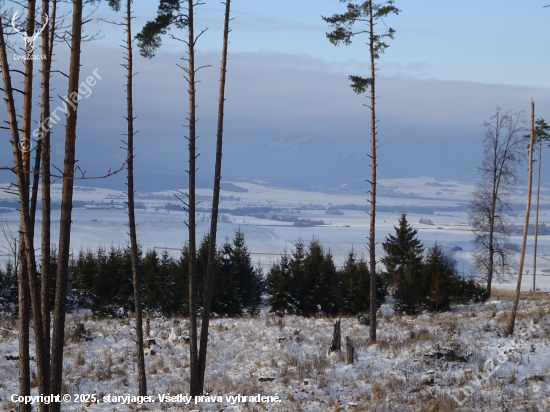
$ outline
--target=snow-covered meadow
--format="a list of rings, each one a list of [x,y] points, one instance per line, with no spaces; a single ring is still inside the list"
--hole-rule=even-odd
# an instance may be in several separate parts
[[[335,319],[288,316],[280,318],[264,312],[258,318],[214,319],[211,324],[205,387],[222,402],[209,403],[159,402],[158,394],[187,395],[189,369],[186,319],[153,317],[151,324],[151,336],[156,341],[145,353],[149,395],[155,396],[156,403],[123,405],[119,402],[75,403],[64,404],[63,411],[133,411],[138,409],[161,411],[193,410],[216,411],[489,411],[501,410],[534,411],[550,410],[550,300],[547,294],[524,295],[521,302],[514,336],[510,338],[504,334],[512,302],[510,292],[497,290],[490,302],[453,307],[451,312],[416,316],[396,316],[388,303],[381,308],[377,344],[369,345],[368,327],[351,318],[342,319],[342,338],[344,346],[347,338],[355,346],[355,363],[346,367],[344,352],[327,355]],[[95,394],[99,400],[108,395],[137,395],[137,375],[133,318],[97,320],[88,314],[68,315],[64,368],[64,391],[69,394]],[[3,318],[0,322],[0,410],[15,410],[16,404],[10,401],[10,395],[17,393],[18,383],[17,340],[15,319]],[[225,396],[277,396],[282,402],[230,402]],[[79,322],[84,324],[86,334],[76,336],[72,333]],[[32,394],[38,394],[35,382]]]
[[[346,192],[328,193],[273,188],[257,183],[233,182],[249,192],[236,192],[222,191],[221,210],[240,208],[267,207],[291,210],[291,214],[302,219],[322,220],[326,225],[313,227],[294,227],[290,222],[224,213],[218,225],[218,242],[223,242],[226,237],[232,238],[238,228],[244,231],[247,245],[252,253],[253,262],[262,266],[265,273],[284,251],[291,253],[297,240],[301,238],[306,243],[315,237],[331,252],[337,266],[341,266],[352,247],[358,255],[366,252],[365,246],[368,233],[368,216],[364,211],[346,209],[347,204],[357,207],[366,205],[365,195]],[[408,218],[425,247],[431,247],[436,242],[457,261],[457,269],[466,275],[471,275],[472,232],[468,225],[467,206],[474,184],[465,182],[440,181],[427,177],[387,179],[380,180],[378,205],[382,207],[394,207],[408,213]],[[176,257],[187,239],[186,216],[184,212],[164,209],[165,203],[178,204],[171,190],[139,195],[138,199],[147,209],[136,209],[138,239],[144,248],[166,248]],[[127,213],[121,209],[96,209],[74,208],[71,243],[74,254],[80,249],[127,245]],[[538,276],[537,287],[542,291],[550,291],[550,236],[539,236],[537,267]],[[120,191],[96,188],[77,188],[74,201],[114,203],[123,204],[126,195]],[[377,256],[383,256],[381,243],[397,224],[400,213],[383,211],[377,212]],[[528,237],[522,290],[529,291],[532,287],[534,236]],[[199,213],[197,219],[197,235],[200,239],[210,230],[209,213]],[[7,221],[13,233],[17,233],[19,213],[4,211],[0,217]],[[54,211],[52,225],[52,242],[56,244],[59,231],[59,211]],[[550,210],[543,209],[540,213],[539,224],[550,224]],[[512,198],[513,203],[526,202],[521,186]],[[59,201],[62,188],[57,184],[52,186],[52,200]],[[541,203],[550,204],[550,195],[546,188],[541,189]],[[326,215],[324,208],[341,208],[342,215]],[[516,281],[512,279],[497,286],[515,290]],[[524,212],[519,210],[514,219],[517,224],[523,224]],[[521,244],[521,235],[512,235],[509,240],[516,245]],[[414,210],[418,207],[433,209],[433,214],[424,214]],[[211,189],[198,189],[198,196],[211,196]],[[419,219],[430,219],[433,225],[421,224]],[[0,195],[0,200],[14,199],[5,193]],[[38,246],[40,233],[36,231],[36,241]],[[450,212],[449,207],[457,209]]]

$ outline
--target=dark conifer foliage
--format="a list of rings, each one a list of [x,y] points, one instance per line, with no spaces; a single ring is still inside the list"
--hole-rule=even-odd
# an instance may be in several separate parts
[[[473,279],[467,279],[460,276],[456,268],[456,261],[444,253],[443,249],[437,243],[424,254],[424,246],[417,237],[417,231],[412,228],[403,213],[399,222],[399,227],[395,227],[395,235],[389,234],[382,246],[385,252],[385,256],[381,261],[386,267],[384,278],[395,299],[395,307],[398,312],[413,314],[419,313],[425,310],[434,311],[444,311],[449,310],[451,302],[465,303],[472,299],[484,298],[484,288],[476,284]]]
[[[358,258],[353,250],[349,253],[343,268],[339,271],[340,291],[338,298],[339,309],[342,314],[354,315],[370,311],[370,274],[367,261],[362,257]],[[382,277],[378,275],[376,284],[377,286],[376,294],[377,298],[376,306],[379,307],[384,301],[386,294],[386,288],[383,282]]]
[[[307,249],[301,239],[296,243],[294,252],[290,256],[285,251],[279,263],[273,265],[266,278],[267,290],[269,298],[270,311],[282,315],[291,313],[306,316],[318,315],[322,314],[330,316],[345,315],[355,315],[369,311],[370,305],[370,274],[367,263],[363,258],[357,260],[355,254],[351,251],[343,268],[338,270],[335,265],[330,251],[325,251],[320,242],[314,239],[310,243]],[[383,303],[386,294],[382,279],[378,276],[377,283],[377,308]]]
[[[7,313],[16,315],[18,308],[17,302],[18,297],[17,274],[11,261],[8,261],[5,266],[4,270],[0,269],[0,307]]]
[[[133,290],[131,256],[129,248],[117,248],[113,246],[109,249],[101,248],[95,252],[81,250],[70,263],[69,296],[69,310],[85,307],[90,309],[99,316],[120,316],[134,310],[135,304]],[[214,274],[214,291],[212,299],[212,311],[219,316],[239,316],[246,313],[254,315],[258,313],[265,287],[262,272],[253,266],[243,231],[237,231],[231,244],[228,239],[217,252]],[[170,316],[189,316],[189,310],[189,251],[186,246],[177,260],[166,251],[149,250],[145,254],[139,249],[139,260],[142,302],[144,310]],[[204,237],[197,252],[197,285],[203,289],[207,266],[209,239]],[[11,266],[7,266],[5,271],[0,271],[0,302],[4,307],[3,297],[9,295],[8,281],[12,275],[8,275]],[[199,311],[202,307],[202,300],[199,300]]]
[[[285,250],[279,263],[274,264],[267,276],[266,283],[267,292],[270,296],[269,300],[269,304],[271,308],[271,312],[278,314],[279,316],[283,316],[288,313],[294,313],[295,303],[292,296],[292,281],[291,258]]]
[[[279,262],[272,266],[264,280],[263,272],[253,265],[243,232],[238,230],[232,240],[228,239],[217,250],[213,275],[212,316],[234,317],[258,314],[265,293],[270,312],[283,316],[289,314],[308,316],[354,316],[370,312],[370,274],[368,262],[351,250],[341,269],[335,266],[330,250],[326,250],[318,240],[314,239],[306,246],[302,240],[298,241],[292,254],[284,252]],[[404,214],[394,235],[389,235],[383,245],[386,253],[383,261],[390,269],[376,276],[376,309],[383,304],[389,291],[393,296],[396,312],[416,314],[426,310],[436,312],[449,310],[451,303],[466,303],[486,297],[485,289],[474,280],[462,277],[456,270],[456,262],[437,244],[425,251]],[[130,250],[112,247],[94,252],[82,250],[71,260],[67,311],[89,307],[97,316],[119,316],[127,314],[135,309]],[[189,317],[189,252],[187,246],[176,259],[165,250],[139,251],[140,284],[143,310],[168,316]],[[10,262],[0,272],[0,312],[18,313],[16,275]],[[202,239],[197,254],[197,285],[203,289],[207,265],[209,241],[207,236]],[[51,270],[56,271],[56,253],[52,250]],[[50,294],[52,301],[56,287],[53,283]],[[200,314],[203,302],[198,300],[198,309]]]
[[[291,276],[291,287],[290,292],[294,306],[294,313],[301,315],[303,314],[304,304],[306,297],[310,291],[308,287],[304,282],[306,277],[305,268],[305,263],[306,254],[305,245],[302,239],[299,239],[295,245],[295,249],[290,260]]]
[[[157,17],[153,20],[146,23],[141,32],[136,35],[141,55],[147,58],[152,58],[157,50],[162,44],[161,36],[166,34],[172,24],[181,29],[185,28],[188,24],[187,19],[181,12],[184,7],[181,0],[160,0],[158,10]]]
[[[309,251],[305,260],[306,283],[311,287],[311,292],[304,307],[304,313],[307,317],[313,311],[320,311],[326,314],[335,315],[337,312],[338,304],[337,300],[339,284],[338,283],[337,271],[330,252],[325,252],[320,242],[314,239],[309,246]]]
[[[70,289],[80,291],[86,295],[90,309],[96,313],[103,315],[113,314],[122,307],[126,311],[130,309],[133,304],[133,295],[131,271],[131,265],[128,251],[112,247],[108,249],[101,248],[94,254],[90,249],[86,252],[80,251],[78,257],[70,263],[69,269],[70,277]]]
[[[445,254],[439,245],[437,244],[428,250],[423,267],[422,288],[427,294],[425,304],[426,309],[433,311],[444,311],[449,310],[454,290],[457,285],[455,281],[458,276],[455,266],[455,261]]]
[[[399,227],[394,227],[395,231],[395,235],[389,234],[386,240],[382,245],[385,255],[380,261],[386,266],[385,279],[387,284],[396,286],[402,282],[409,273],[419,270],[423,254],[423,247],[420,241],[417,237],[417,231],[411,227],[406,218],[406,214],[402,214],[399,223]]]
[[[214,269],[213,289],[212,300],[212,305],[211,309],[213,313],[220,314],[225,314],[228,316],[238,316],[242,315],[242,307],[239,295],[237,283],[235,280],[236,273],[233,269],[232,254],[233,250],[228,238],[218,252],[217,260],[218,264]]]
[[[254,314],[258,313],[259,308],[261,301],[261,296],[264,290],[264,286],[263,277],[259,269],[255,269],[251,262],[250,252],[248,250],[245,243],[244,233],[239,229],[235,234],[230,251],[230,257],[232,276],[237,286],[237,291],[242,307],[247,308],[250,313]]]

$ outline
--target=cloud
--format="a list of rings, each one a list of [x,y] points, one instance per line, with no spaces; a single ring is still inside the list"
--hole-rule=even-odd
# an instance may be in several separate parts
[[[262,51],[256,52],[230,53],[227,80],[225,139],[223,167],[225,179],[243,178],[264,180],[276,184],[301,187],[337,185],[366,177],[369,165],[369,115],[366,97],[355,95],[350,88],[347,76],[363,66],[350,60],[348,67],[303,54],[297,55]],[[550,91],[546,89],[380,75],[378,83],[378,101],[380,177],[428,176],[472,180],[476,178],[475,168],[481,157],[482,122],[492,115],[496,106],[514,110],[529,109],[530,98],[534,98],[539,114],[550,110]],[[136,137],[136,166],[140,173],[158,176],[158,183],[147,187],[165,188],[162,175],[185,175],[187,156],[186,130],[188,107],[187,88],[182,70],[175,65],[183,63],[175,53],[160,52],[153,60],[137,59],[134,96],[135,126],[140,132]],[[87,44],[83,53],[82,79],[97,67],[102,78],[93,89],[93,94],[80,105],[77,144],[77,156],[83,169],[95,174],[117,166],[124,155],[120,142],[125,132],[125,112],[124,73],[120,48]],[[207,179],[213,174],[220,54],[199,52],[196,61],[201,65],[214,65],[199,75],[198,93],[199,175]],[[65,132],[60,124],[52,139],[54,163],[61,167]],[[431,70],[422,62],[414,62],[397,70]],[[64,78],[58,77],[55,82],[56,92],[64,96],[67,87]],[[10,161],[9,151],[3,151],[0,158],[4,164]],[[64,62],[66,56],[58,52],[58,62]],[[124,188],[122,180],[111,180]],[[105,184],[100,180],[89,184]]]
[[[239,32],[253,32],[260,33],[264,32],[275,33],[292,31],[295,32],[327,32],[327,26],[321,23],[317,24],[270,18],[265,17],[265,14],[260,14],[235,10],[231,12],[234,19],[232,23],[232,29]],[[220,21],[219,10],[202,8],[202,10],[206,16],[198,19],[198,23],[210,26],[220,26]]]

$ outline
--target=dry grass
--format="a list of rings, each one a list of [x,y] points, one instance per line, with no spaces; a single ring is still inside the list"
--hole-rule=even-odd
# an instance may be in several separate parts
[[[242,410],[296,411],[303,410],[336,411],[350,410],[371,411],[461,411],[456,402],[437,390],[438,385],[453,391],[470,384],[483,373],[487,373],[485,361],[492,355],[484,343],[488,334],[495,340],[500,326],[506,325],[510,303],[496,303],[482,305],[454,307],[451,313],[380,317],[377,345],[371,345],[368,339],[368,327],[359,324],[355,318],[346,318],[342,324],[342,342],[348,337],[355,347],[358,361],[353,366],[345,367],[345,344],[341,352],[327,356],[334,320],[329,318],[305,319],[295,316],[281,317],[269,315],[261,318],[216,319],[212,322],[206,383],[217,394],[247,394],[276,391],[284,398],[278,410],[271,405],[241,405]],[[106,345],[98,347],[92,356],[88,355],[90,343],[75,341],[69,343],[66,349],[66,391],[75,390],[77,377],[91,377],[90,381],[80,390],[125,391],[135,385],[136,363],[135,345],[132,339],[133,321],[117,319],[85,324],[88,332],[94,336],[93,346],[107,335]],[[185,333],[184,320],[156,318],[151,323],[152,336],[159,337],[155,355],[146,357],[147,381],[156,392],[187,393],[189,389],[188,346],[178,340],[166,341],[170,330],[173,326],[178,334]],[[542,380],[548,370],[525,379],[516,371],[503,378],[496,375],[483,383],[483,389],[500,400],[493,405],[479,392],[472,396],[465,410],[505,410],[510,405],[533,400],[534,388],[547,387],[549,379]],[[539,342],[535,354],[529,354],[529,346],[524,353],[508,353],[510,365],[525,365],[541,352],[540,336],[550,335],[550,300],[522,301],[517,315],[522,327],[532,319],[539,329],[537,337],[531,335],[529,345]],[[425,356],[437,346],[457,349],[460,355],[467,353],[467,363]],[[259,377],[274,377],[274,381],[259,381]],[[432,377],[441,382],[434,385],[426,377]],[[186,410],[182,405],[175,405],[173,410]],[[277,337],[285,337],[286,341],[280,345]],[[115,350],[108,342],[119,342]],[[348,408],[350,402],[357,404],[357,408]],[[505,291],[512,300],[514,292]],[[5,410],[6,402],[0,404],[0,409]],[[73,316],[73,322],[83,321]],[[0,382],[4,374],[0,367]],[[12,368],[5,372],[13,374]],[[214,410],[206,407],[199,410]]]
[[[2,329],[0,332],[0,336],[3,340],[7,340],[9,338],[9,334],[11,334],[6,330]]]
[[[493,288],[492,287],[491,296],[492,298],[496,300],[503,301],[513,301],[515,298],[516,292],[512,290]],[[524,299],[526,294],[526,292],[521,292],[520,295],[520,299]]]
[[[83,366],[85,364],[85,360],[82,351],[79,351],[75,360],[75,364],[79,366]]]
[[[492,288],[492,292],[491,295],[492,299],[504,301],[513,301],[516,295],[516,291],[514,290],[501,289],[497,288]],[[520,292],[520,300],[541,301],[550,301],[550,294],[543,292]]]

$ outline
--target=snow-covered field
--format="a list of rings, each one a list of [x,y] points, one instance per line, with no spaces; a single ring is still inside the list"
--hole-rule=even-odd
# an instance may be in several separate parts
[[[550,410],[550,295],[544,294],[530,295],[521,302],[516,332],[512,340],[503,335],[511,305],[509,292],[503,291],[495,294],[492,302],[455,307],[448,313],[411,317],[393,315],[390,304],[382,308],[377,345],[368,345],[368,328],[350,317],[343,320],[342,338],[348,336],[356,349],[356,362],[346,367],[343,354],[326,356],[335,320],[323,318],[277,317],[263,312],[259,318],[214,319],[211,326],[206,384],[218,402],[186,403],[183,399],[159,404],[158,394],[186,395],[188,391],[188,346],[185,342],[187,319],[153,318],[151,335],[157,341],[146,357],[149,392],[158,402],[144,405],[149,410],[276,411],[334,411],[338,410],[375,411],[437,411]],[[237,182],[247,193],[223,192],[222,209],[230,209],[260,206],[291,210],[290,214],[303,219],[323,220],[325,225],[313,227],[295,227],[289,222],[227,213],[219,224],[218,239],[222,242],[239,228],[243,231],[254,261],[268,269],[285,249],[291,253],[297,240],[318,238],[326,249],[330,249],[338,266],[352,248],[359,254],[364,253],[368,226],[368,215],[345,205],[365,205],[364,195],[295,191]],[[68,339],[64,370],[67,394],[94,394],[101,400],[103,396],[137,394],[133,318],[98,320],[87,314],[70,314],[68,318],[68,335],[76,324],[83,322],[91,340]],[[429,178],[382,180],[379,205],[396,206],[407,213],[425,247],[438,243],[457,260],[459,272],[470,274],[472,237],[465,209],[473,184],[457,182],[439,182]],[[163,209],[172,192],[142,194],[139,199],[148,209],[137,209],[138,235],[143,248],[167,248],[176,256],[187,239],[184,212]],[[74,253],[81,248],[125,246],[128,241],[125,210],[77,208],[73,211],[72,246]],[[10,410],[16,407],[9,399],[17,392],[17,336],[15,319],[1,318],[0,323],[0,410]],[[539,236],[537,287],[550,292],[550,276],[540,276],[541,271],[550,272],[550,236]],[[71,411],[136,411],[137,404],[74,402],[63,407]],[[75,191],[75,200],[120,203],[125,200],[123,192],[101,189]],[[398,222],[398,212],[377,212],[377,255],[382,256],[381,243]],[[531,235],[528,244],[522,290],[529,290],[532,284],[533,240]],[[277,396],[282,402],[243,402],[225,396]],[[13,233],[17,233],[19,214],[15,211],[1,214]],[[208,213],[198,215],[198,237],[209,231]],[[59,225],[55,213],[51,239],[57,240]],[[322,208],[339,207],[343,214],[327,215]],[[550,213],[543,209],[539,222],[550,224]],[[419,206],[432,208],[434,213],[424,214],[415,212]],[[514,280],[496,287],[516,288]],[[54,186],[53,199],[59,201],[60,192]],[[511,242],[521,244],[520,236],[511,236]],[[545,190],[541,197],[543,203],[550,203]],[[210,196],[210,190],[200,189],[199,195]],[[524,200],[521,193],[512,201],[519,203]],[[432,225],[418,223],[422,219],[431,219]],[[515,219],[519,222],[523,219],[521,211]]]
[[[288,208],[302,213],[293,215],[303,219],[323,220],[326,225],[319,227],[295,227],[289,222],[226,214],[219,224],[218,241],[222,242],[239,228],[243,230],[254,261],[267,271],[285,249],[291,253],[299,237],[306,243],[314,237],[318,238],[326,249],[331,249],[336,265],[342,265],[347,254],[352,248],[360,255],[365,252],[366,238],[368,234],[368,215],[363,211],[345,209],[345,205],[365,206],[365,195],[331,194],[273,188],[254,183],[233,182],[249,192],[222,192],[221,209],[234,209],[240,207],[272,207],[277,209]],[[422,177],[402,179],[381,179],[379,206],[400,206],[399,210],[407,212],[409,221],[419,232],[419,237],[427,248],[437,242],[457,259],[459,271],[467,275],[471,274],[471,228],[467,226],[468,218],[465,209],[474,185],[470,183],[450,181],[439,182],[432,178]],[[137,200],[148,208],[136,210],[138,237],[144,248],[167,248],[177,256],[187,238],[187,230],[183,222],[186,216],[183,212],[163,209],[166,202],[177,203],[171,191],[140,194]],[[73,211],[72,246],[74,253],[80,249],[126,245],[128,240],[125,210],[90,209],[78,208]],[[538,276],[537,287],[544,291],[550,291],[550,236],[539,236],[537,267]],[[75,201],[122,203],[125,199],[124,193],[108,189],[76,188]],[[399,213],[377,212],[377,256],[383,255],[381,243],[397,224]],[[533,258],[533,236],[529,236],[522,287],[526,292],[532,288]],[[207,233],[210,225],[208,214],[199,213],[197,231],[199,238]],[[17,233],[19,214],[15,212],[1,214],[1,218],[8,221],[13,233]],[[320,208],[340,207],[344,215],[326,215],[323,210],[310,210],[314,204]],[[57,211],[53,215],[52,242],[57,243],[59,226]],[[433,214],[423,214],[408,210],[418,206],[434,208]],[[550,210],[541,210],[539,222],[550,224]],[[60,201],[61,185],[53,185],[52,194],[53,201]],[[518,203],[525,201],[521,187],[512,201]],[[550,203],[548,190],[541,191],[541,203]],[[516,288],[516,280],[499,285],[505,288]],[[211,196],[211,190],[199,188],[198,195]],[[523,224],[523,212],[518,212],[515,218],[518,224]],[[420,218],[430,219],[434,225],[419,224]],[[463,206],[463,211],[444,211],[449,207]],[[512,243],[521,244],[521,236],[511,236]],[[0,200],[14,198],[4,193],[0,195]],[[451,252],[457,246],[464,250]],[[39,243],[39,230],[35,240]]]
[[[185,404],[184,400],[159,403],[159,394],[187,395],[189,386],[188,346],[185,342],[187,320],[179,318],[156,318],[152,319],[151,336],[156,340],[151,350],[147,350],[146,364],[149,393],[157,402],[146,404],[146,410],[161,411],[191,410],[222,411],[536,411],[550,410],[550,301],[547,294],[526,295],[521,302],[514,337],[508,338],[504,334],[512,302],[510,292],[497,291],[488,303],[453,307],[451,312],[433,315],[425,314],[415,317],[394,315],[389,304],[381,308],[377,345],[368,345],[368,327],[351,318],[342,319],[342,337],[344,345],[348,336],[355,349],[355,363],[346,366],[343,353],[327,354],[335,319],[288,316],[281,318],[263,312],[259,318],[214,319],[211,326],[205,385],[217,401]],[[65,349],[64,372],[64,390],[74,398],[74,394],[94,394],[99,400],[108,395],[135,395],[137,391],[133,318],[97,320],[86,314],[68,315],[68,335],[77,323],[84,323],[87,333],[80,339],[68,339]],[[15,410],[17,404],[9,402],[11,395],[17,393],[18,362],[9,357],[18,355],[15,320],[3,318],[0,323],[0,410]],[[62,405],[64,411],[139,411],[137,403],[72,403]],[[240,402],[226,396],[277,396],[282,402]]]

